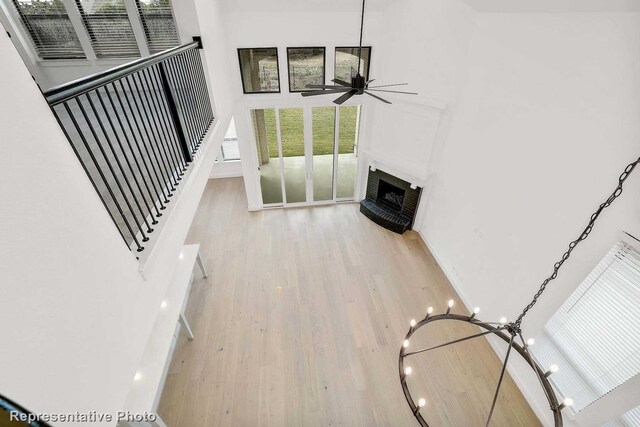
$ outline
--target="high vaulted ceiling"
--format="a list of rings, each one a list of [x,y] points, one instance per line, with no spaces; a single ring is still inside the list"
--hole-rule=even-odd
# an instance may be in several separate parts
[[[222,0],[223,8],[228,11],[255,12],[360,12],[362,5],[362,0]],[[367,11],[378,11],[385,10],[395,4],[400,4],[403,0],[366,0],[366,7]]]
[[[640,11],[640,0],[463,0],[468,4],[475,9],[481,12],[511,12],[515,13],[536,12],[633,12]]]

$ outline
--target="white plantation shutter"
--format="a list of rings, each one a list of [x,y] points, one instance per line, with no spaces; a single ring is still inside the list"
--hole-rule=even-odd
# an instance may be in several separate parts
[[[150,53],[156,53],[179,45],[179,39],[172,11],[170,0],[136,0],[136,3]]]
[[[111,58],[140,57],[140,52],[138,46],[125,5],[124,0],[75,0],[90,38],[95,53],[98,58]]]
[[[640,406],[633,409],[624,414],[619,418],[604,425],[601,427],[635,427],[640,426]]]
[[[616,244],[548,322],[532,350],[543,369],[555,364],[560,365],[560,370],[549,378],[562,397],[571,397],[574,401],[573,409],[578,412],[640,373],[640,252],[627,242],[622,241]],[[630,419],[640,419],[639,413],[624,414]]]
[[[28,0],[13,0],[13,4],[19,16],[26,31],[32,40],[35,49],[40,59],[73,59],[86,58],[74,28],[68,16],[64,6],[60,0],[42,0],[38,1]]]

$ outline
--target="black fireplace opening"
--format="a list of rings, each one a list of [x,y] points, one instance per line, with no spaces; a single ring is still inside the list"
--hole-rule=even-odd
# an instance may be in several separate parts
[[[378,187],[377,202],[399,212],[402,210],[403,203],[405,195],[405,190],[386,181],[380,178]]]
[[[361,201],[360,211],[374,222],[390,230],[401,234],[412,228],[414,219],[421,195],[421,188],[379,169],[371,170],[370,168],[367,183],[366,198]]]

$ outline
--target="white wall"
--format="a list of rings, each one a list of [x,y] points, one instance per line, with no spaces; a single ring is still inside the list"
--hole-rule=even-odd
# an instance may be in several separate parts
[[[218,61],[225,51],[217,33],[219,29],[202,34],[213,42],[205,44],[212,86],[216,92],[218,121],[206,146],[171,211],[142,276],[134,256],[124,244],[22,60],[6,34],[0,34],[0,124],[3,152],[0,158],[0,197],[3,201],[0,211],[0,274],[1,279],[0,317],[5,345],[0,346],[0,392],[36,413],[65,412],[115,412],[122,408],[139,364],[180,250],[234,109],[224,88],[228,77],[225,61]],[[203,2],[207,8],[217,8],[217,2]],[[116,423],[95,423],[97,427]]]
[[[480,14],[470,50],[468,78],[460,101],[454,111],[449,135],[442,158],[434,168],[422,202],[426,216],[420,230],[463,298],[472,306],[481,306],[483,319],[516,318],[572,240],[578,236],[592,213],[617,185],[618,174],[640,154],[640,87],[640,15],[601,13],[595,14],[567,13],[563,14]],[[627,188],[621,199],[607,211],[587,241],[576,250],[562,272],[524,322],[525,336],[533,336],[615,242],[619,229],[640,236],[640,172],[627,181]],[[531,403],[543,414],[549,414],[548,408],[539,399]],[[536,384],[524,382],[525,389],[538,397]]]
[[[365,164],[375,157],[385,157],[392,166],[401,165],[409,175],[423,181],[428,177],[427,166],[436,144],[442,106],[455,101],[464,76],[466,52],[474,26],[475,12],[461,0],[438,0],[426,2],[417,0],[400,0],[392,2],[368,2],[365,18],[363,44],[373,46],[370,77],[376,79],[375,84],[410,83],[398,90],[417,91],[420,95],[416,97],[379,93],[393,102],[394,106],[387,106],[366,96],[354,97],[348,104],[363,104],[363,137],[360,141],[360,153],[366,157]],[[232,76],[232,88],[239,100],[235,117],[237,125],[249,207],[254,208],[260,205],[255,148],[252,143],[249,109],[258,108],[315,105],[332,105],[333,96],[323,96],[303,99],[298,93],[288,94],[287,47],[326,46],[326,79],[328,84],[333,77],[335,46],[358,46],[361,2],[340,2],[339,13],[333,13],[334,7],[316,2],[308,2],[279,7],[248,7],[243,3],[226,1],[227,36],[229,43],[228,61],[234,65]],[[277,47],[279,52],[281,94],[243,95],[237,61],[237,47]]]

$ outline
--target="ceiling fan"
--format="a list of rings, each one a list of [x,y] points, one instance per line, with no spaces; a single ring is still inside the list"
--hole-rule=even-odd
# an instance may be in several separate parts
[[[362,1],[362,9],[360,33],[360,40],[358,50],[358,69],[356,75],[351,77],[351,83],[338,79],[334,79],[331,81],[337,84],[333,85],[327,85],[309,84],[305,87],[313,90],[305,91],[300,94],[304,97],[338,93],[343,94],[332,102],[336,104],[341,105],[355,95],[359,95],[366,94],[387,104],[391,104],[391,102],[371,92],[381,92],[417,95],[417,93],[382,89],[390,87],[407,85],[409,83],[403,83],[373,86],[369,86],[375,79],[366,80],[360,73],[362,49],[363,28],[364,20],[365,4],[366,0]]]

